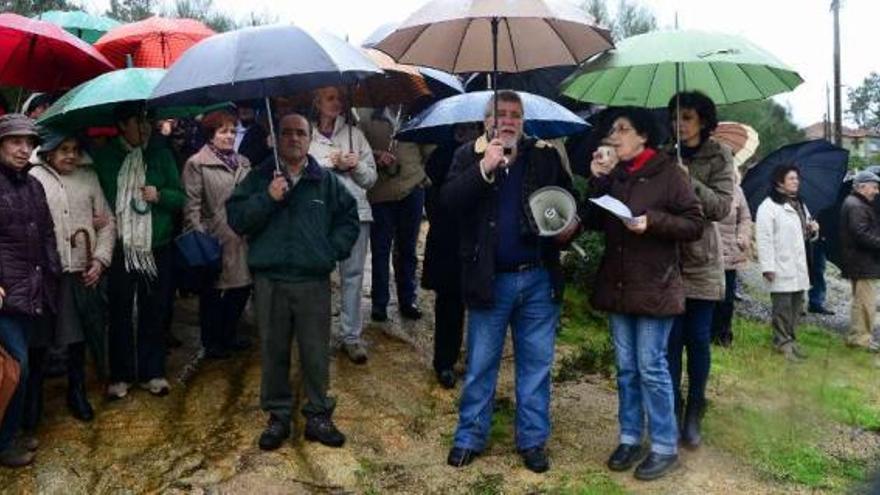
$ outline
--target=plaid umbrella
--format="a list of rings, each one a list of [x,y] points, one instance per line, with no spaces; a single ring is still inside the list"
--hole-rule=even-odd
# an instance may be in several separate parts
[[[183,52],[199,41],[216,33],[202,23],[192,19],[172,19],[155,16],[145,20],[120,26],[109,31],[95,43],[95,47],[109,59],[118,68],[127,67],[126,56],[131,55],[134,67],[167,68],[178,59]]]

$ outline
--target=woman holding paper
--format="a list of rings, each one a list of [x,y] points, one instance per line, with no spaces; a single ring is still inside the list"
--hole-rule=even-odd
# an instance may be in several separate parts
[[[651,114],[643,109],[628,107],[617,110],[605,146],[595,152],[591,163],[590,196],[595,199],[606,195],[625,204],[634,217],[630,220],[616,216],[597,205],[588,202],[585,213],[587,223],[591,228],[605,232],[606,247],[600,265],[592,303],[595,308],[608,312],[616,354],[618,373],[620,443],[608,461],[609,468],[615,471],[627,470],[643,458],[649,449],[641,445],[647,413],[651,442],[649,455],[634,471],[637,478],[647,480],[659,478],[675,467],[678,461],[677,449],[678,431],[675,419],[672,384],[666,359],[667,342],[674,317],[684,312],[684,286],[679,268],[678,243],[692,241],[700,237],[704,220],[698,201],[683,172],[668,155],[656,151],[656,130]]]

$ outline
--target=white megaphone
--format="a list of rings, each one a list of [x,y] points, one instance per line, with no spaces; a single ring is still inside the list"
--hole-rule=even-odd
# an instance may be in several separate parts
[[[529,198],[529,206],[539,231],[539,235],[545,237],[553,237],[568,228],[576,217],[577,209],[574,197],[565,189],[555,186],[546,186],[535,191]]]

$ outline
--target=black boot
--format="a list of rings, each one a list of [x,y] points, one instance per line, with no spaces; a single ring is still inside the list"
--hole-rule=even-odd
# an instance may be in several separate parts
[[[25,386],[24,411],[22,417],[22,429],[32,432],[35,431],[42,418],[43,404],[43,397],[42,390],[44,377],[43,372],[44,359],[46,354],[46,348],[30,348],[28,357],[29,363],[28,377]]]
[[[68,345],[68,383],[67,404],[68,408],[73,416],[81,421],[88,422],[94,420],[94,411],[91,405],[88,401],[85,382],[85,348],[83,343]]]
[[[703,412],[703,404],[689,401],[685,413],[684,420],[681,431],[681,439],[684,446],[693,449],[699,447],[701,440],[701,424]]]
[[[320,443],[329,447],[341,447],[345,442],[346,438],[336,427],[329,414],[322,414],[318,415],[311,415],[307,417],[304,436],[306,440]]]

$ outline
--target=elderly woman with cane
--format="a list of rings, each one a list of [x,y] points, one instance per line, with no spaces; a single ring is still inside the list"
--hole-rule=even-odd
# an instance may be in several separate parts
[[[41,134],[42,143],[32,158],[35,165],[30,172],[43,186],[54,225],[54,233],[62,270],[59,288],[58,314],[45,317],[32,337],[30,344],[31,371],[27,391],[27,415],[24,425],[26,430],[33,431],[41,420],[42,402],[43,363],[49,346],[53,344],[67,348],[67,370],[68,380],[67,405],[73,417],[86,422],[93,420],[94,413],[87,397],[85,382],[85,363],[86,341],[91,342],[97,362],[103,359],[103,343],[105,336],[103,329],[89,328],[88,322],[95,316],[92,312],[103,313],[106,309],[105,298],[98,287],[106,269],[110,265],[115,238],[115,224],[95,173],[89,166],[82,164],[83,156],[77,137],[56,130],[44,129]]]

